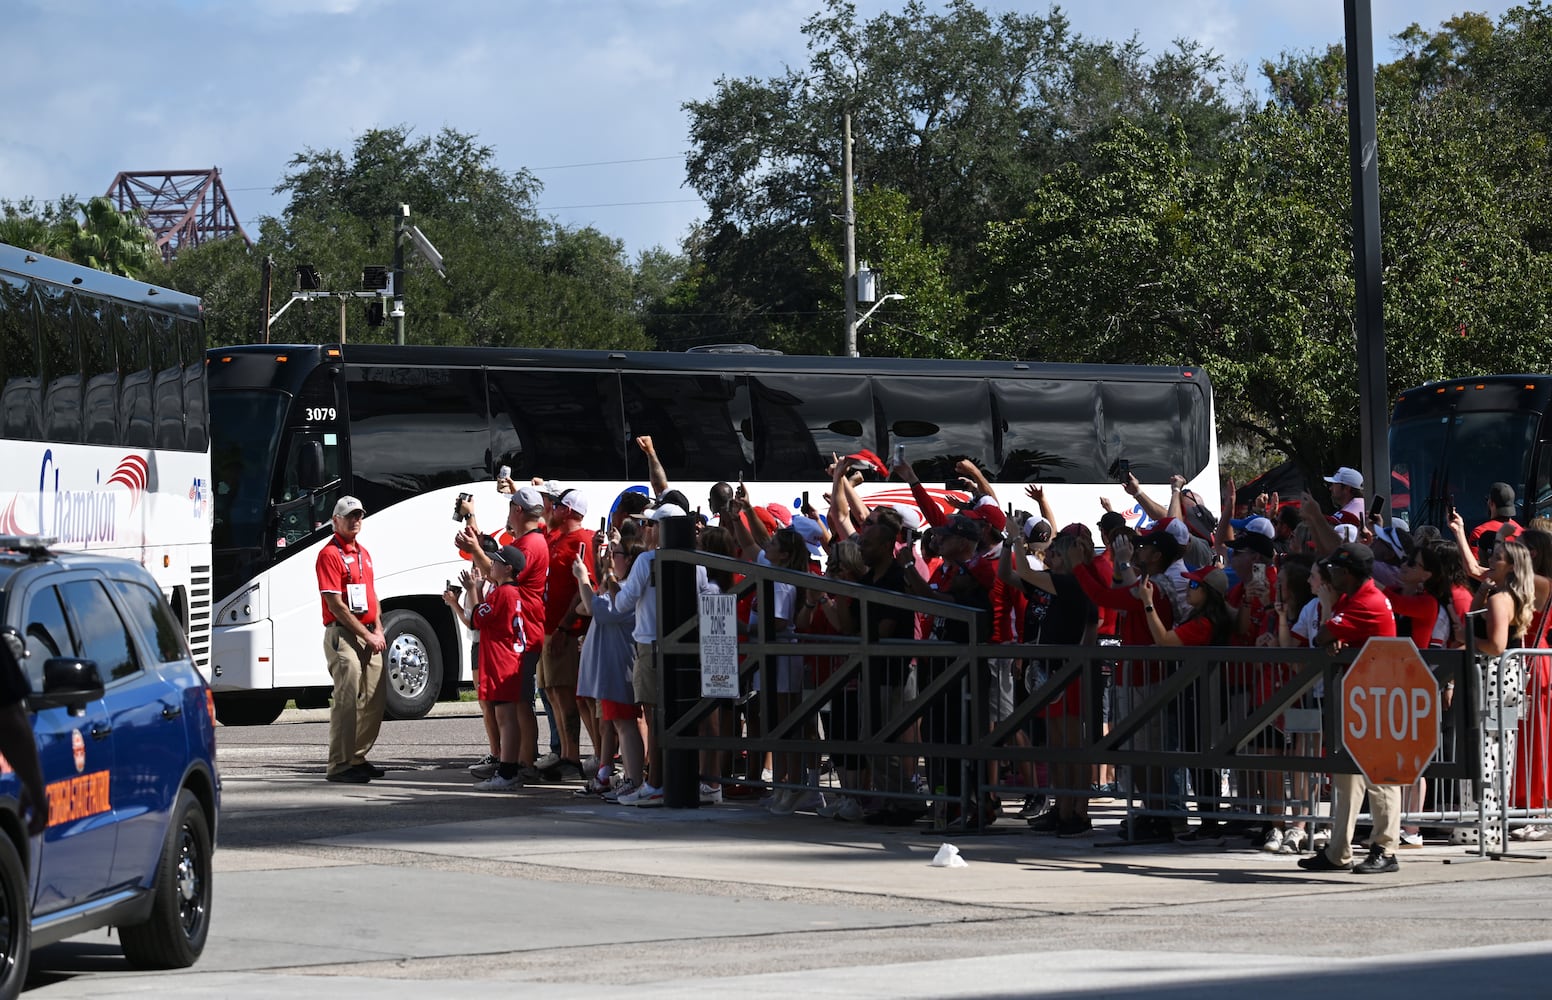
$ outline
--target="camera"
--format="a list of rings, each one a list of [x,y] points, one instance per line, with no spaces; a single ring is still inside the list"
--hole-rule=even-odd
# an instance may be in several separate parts
[[[461,522],[466,521],[470,515],[461,509],[464,502],[472,502],[473,498],[472,494],[466,493],[459,493],[456,499],[453,510],[453,520]]]
[[[459,586],[452,580],[447,580],[445,589],[447,592],[456,593],[460,590]]]

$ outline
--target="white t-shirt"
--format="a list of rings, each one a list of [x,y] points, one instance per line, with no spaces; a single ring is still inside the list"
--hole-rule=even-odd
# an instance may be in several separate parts
[[[1320,629],[1320,603],[1318,598],[1312,598],[1301,610],[1290,630],[1295,637],[1301,639],[1309,646],[1313,648],[1315,644],[1314,640]],[[1324,692],[1324,678],[1316,682],[1310,693],[1314,699],[1322,699]]]

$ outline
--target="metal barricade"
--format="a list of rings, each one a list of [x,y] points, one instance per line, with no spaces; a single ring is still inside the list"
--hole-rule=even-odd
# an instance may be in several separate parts
[[[1153,817],[1179,830],[1190,817],[1305,829],[1327,821],[1328,774],[1359,771],[1341,747],[1339,697],[1341,675],[1358,653],[1282,648],[992,645],[978,640],[978,612],[957,605],[690,551],[661,550],[655,563],[662,571],[659,654],[665,679],[663,747],[698,775],[752,788],[792,793],[806,810],[823,794],[828,813],[894,812],[903,823],[933,811],[940,822],[987,827],[1003,794],[1090,799],[1107,793],[1090,780],[1100,766],[1117,767],[1126,818]],[[1428,798],[1418,797],[1403,821],[1481,830],[1484,745],[1479,676],[1466,651],[1429,650],[1421,654],[1442,688],[1456,692],[1441,720],[1445,737],[1426,771]],[[735,595],[759,592],[754,633],[741,647],[738,699],[700,698],[694,600],[669,601],[667,578],[675,573],[692,596],[695,564],[739,573]],[[772,609],[777,582],[800,588],[799,594],[856,601],[851,634],[776,634]],[[867,639],[880,617],[909,623],[911,638]],[[947,624],[948,636],[921,631],[929,618]]]

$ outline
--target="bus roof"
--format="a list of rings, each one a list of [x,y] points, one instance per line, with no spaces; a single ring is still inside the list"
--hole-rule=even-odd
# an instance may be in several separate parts
[[[1208,386],[1208,376],[1203,368],[1130,365],[1091,365],[1009,361],[967,361],[891,358],[658,352],[638,351],[582,351],[516,348],[492,348],[362,344],[298,345],[270,344],[211,349],[209,356],[283,356],[313,365],[335,360],[350,364],[453,367],[497,367],[694,372],[728,372],[837,373],[867,375],[902,374],[977,377],[1081,379],[1154,382],[1177,380]]]
[[[1404,391],[1398,395],[1392,414],[1392,422],[1436,414],[1442,407],[1464,412],[1518,410],[1545,412],[1552,404],[1552,375],[1497,374],[1430,382]]]
[[[90,295],[132,303],[141,308],[198,319],[202,309],[201,300],[197,297],[0,243],[0,274],[8,274],[70,288]]]

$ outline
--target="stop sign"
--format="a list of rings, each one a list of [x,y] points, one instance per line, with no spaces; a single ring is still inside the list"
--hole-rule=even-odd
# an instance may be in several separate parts
[[[1410,638],[1377,637],[1369,638],[1342,681],[1342,732],[1344,746],[1370,782],[1381,785],[1409,785],[1417,780],[1438,747],[1440,702],[1437,681]]]

